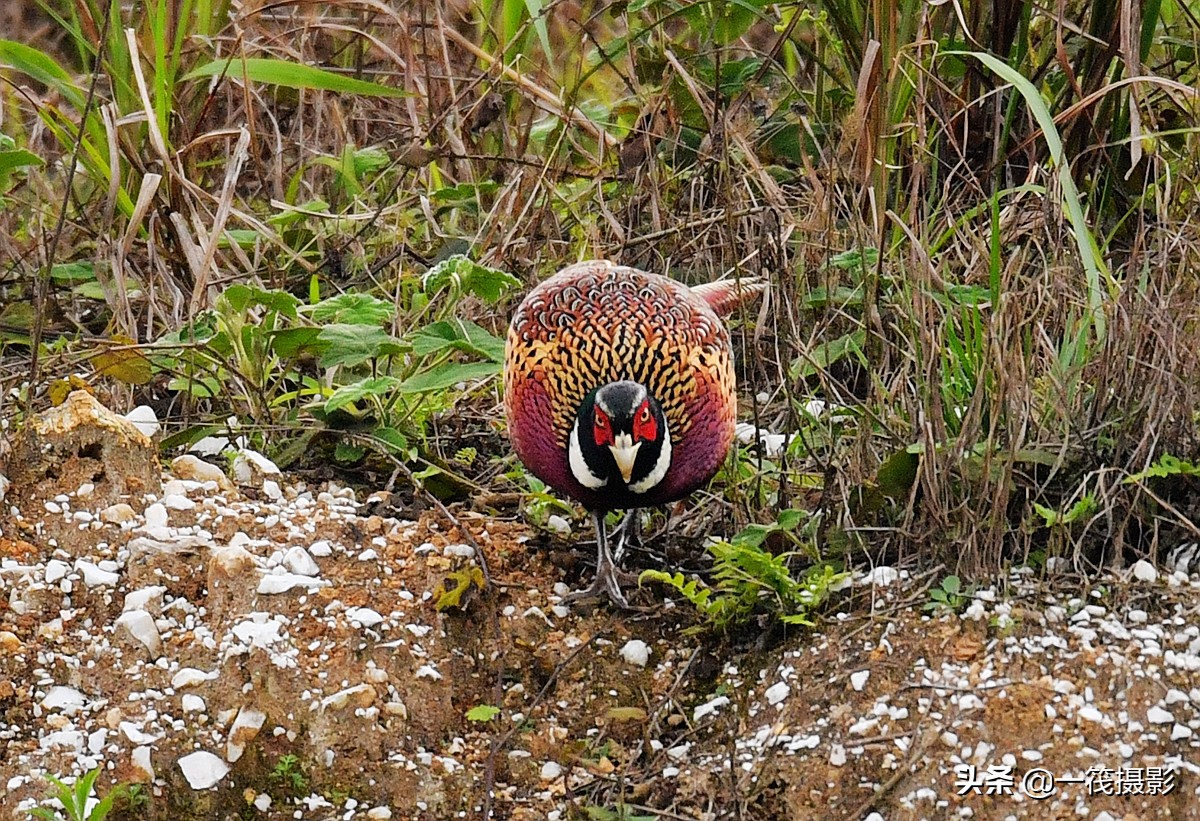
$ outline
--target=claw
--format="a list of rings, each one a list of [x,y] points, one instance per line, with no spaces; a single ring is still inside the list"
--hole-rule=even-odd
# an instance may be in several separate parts
[[[620,562],[629,547],[640,549],[642,545],[641,526],[641,515],[639,510],[634,509],[628,511],[625,517],[617,528],[615,533],[617,540],[617,545],[613,554],[615,562]]]

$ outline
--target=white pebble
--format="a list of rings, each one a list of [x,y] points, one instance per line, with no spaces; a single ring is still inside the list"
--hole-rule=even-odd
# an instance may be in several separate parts
[[[639,639],[630,639],[622,648],[620,652],[622,659],[627,663],[639,667],[645,667],[649,660],[650,650],[646,643]]]
[[[851,685],[855,691],[861,692],[863,689],[870,676],[870,670],[862,670],[852,673],[850,676]]]
[[[178,764],[189,784],[195,790],[203,790],[214,786],[221,781],[229,771],[229,766],[219,757],[210,752],[204,751],[197,751],[179,759]]]

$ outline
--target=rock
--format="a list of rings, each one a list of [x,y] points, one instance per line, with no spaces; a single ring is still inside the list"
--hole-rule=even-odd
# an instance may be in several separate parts
[[[148,505],[144,513],[144,524],[140,529],[155,538],[162,539],[169,538],[168,524],[169,520],[169,514],[166,506],[159,502]]]
[[[46,563],[44,581],[49,585],[54,584],[64,578],[70,570],[70,566],[64,562],[56,559],[51,559]]]
[[[790,694],[790,686],[785,682],[780,681],[774,684],[765,691],[765,695],[770,705],[777,705],[786,699]]]
[[[267,717],[263,712],[242,706],[230,728],[226,748],[226,758],[228,762],[233,763],[239,760],[244,753],[246,745],[256,737],[264,724]]]
[[[134,610],[123,613],[115,622],[118,634],[124,634],[148,650],[152,658],[158,658],[162,653],[162,641],[153,617],[146,610]]]
[[[99,512],[101,521],[111,524],[121,524],[132,521],[136,516],[134,509],[129,505],[125,503],[118,503],[105,508]]]
[[[43,710],[56,710],[66,715],[74,715],[83,709],[87,703],[87,699],[84,694],[74,688],[66,686],[55,686],[50,688],[40,705]]]
[[[120,732],[131,742],[136,745],[150,745],[155,743],[161,739],[161,736],[144,732],[138,725],[130,721],[121,721],[118,725]]]
[[[152,438],[157,435],[161,427],[154,409],[146,405],[140,405],[125,414],[125,418],[146,436]]]
[[[645,667],[648,662],[650,653],[649,648],[645,642],[639,639],[631,639],[620,649],[620,654],[622,658],[626,663],[639,667]]]
[[[1172,713],[1157,705],[1153,705],[1147,711],[1147,721],[1154,724],[1171,724],[1175,722]]]
[[[145,610],[155,615],[161,613],[163,602],[163,597],[166,592],[166,586],[152,585],[126,594],[122,612],[127,612],[135,610]]]
[[[342,709],[352,702],[358,707],[369,707],[375,700],[375,689],[367,684],[360,684],[334,693],[322,700],[320,705],[324,709]]]
[[[287,550],[283,558],[283,565],[293,573],[306,576],[316,576],[320,574],[320,567],[303,547],[293,546]]]
[[[151,747],[147,746],[138,746],[133,749],[131,753],[131,764],[136,776],[135,780],[144,783],[150,783],[154,781],[155,775],[151,760]]]
[[[131,421],[107,409],[89,393],[79,390],[71,393],[63,404],[37,416],[29,427],[26,436],[19,438],[14,448],[9,475],[15,492],[23,498],[50,498],[76,489],[85,483],[94,485],[89,500],[99,508],[130,498],[139,499],[146,493],[158,493],[162,486],[155,443]]]
[[[863,689],[870,676],[870,670],[861,670],[851,674],[850,679],[852,687],[855,691],[861,692]]]
[[[82,560],[75,560],[75,570],[81,573],[85,585],[90,588],[100,586],[115,586],[119,580],[119,575],[114,572],[103,570],[95,564]]]
[[[184,667],[177,671],[173,676],[171,680],[171,685],[174,689],[178,690],[196,686],[204,682],[216,679],[219,675],[218,671],[205,672],[191,667]]]
[[[185,713],[197,712],[202,714],[207,708],[206,703],[202,697],[188,692],[181,697],[181,707]]]
[[[211,788],[221,781],[229,771],[229,766],[221,758],[214,754],[206,751],[198,751],[182,757],[178,760],[178,764],[190,786],[195,790],[202,790]]]
[[[235,490],[234,484],[218,466],[190,454],[184,454],[173,460],[171,464],[171,471],[177,478],[200,482],[214,482],[221,491],[229,492]]]
[[[214,579],[232,579],[246,575],[256,567],[255,557],[242,547],[215,548],[209,561],[208,572],[210,586]]]
[[[346,616],[348,620],[365,628],[370,628],[384,621],[386,618],[373,609],[363,607],[349,608],[346,612]]]
[[[552,514],[548,518],[546,523],[547,529],[561,537],[568,537],[572,531],[569,521],[560,515],[556,514]]]
[[[330,581],[288,573],[266,573],[259,581],[257,592],[261,595],[272,595],[287,592],[297,587],[302,587],[308,589],[330,586]]]
[[[14,655],[23,649],[23,645],[19,638],[9,630],[0,631],[0,653],[7,655]]]
[[[1152,583],[1157,581],[1159,574],[1154,565],[1144,559],[1140,559],[1132,566],[1131,571],[1133,578],[1141,582]]]
[[[279,468],[269,459],[256,451],[249,449],[242,449],[233,461],[232,469],[234,480],[243,487],[262,488],[267,478],[271,477],[273,481],[282,474]]]
[[[542,766],[540,772],[540,776],[543,781],[552,781],[562,776],[562,769],[561,765],[554,761],[547,761]]]

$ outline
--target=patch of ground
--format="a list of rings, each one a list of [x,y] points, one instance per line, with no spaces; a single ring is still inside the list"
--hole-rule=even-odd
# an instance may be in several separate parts
[[[15,820],[46,797],[46,774],[69,778],[102,766],[101,792],[115,783],[141,783],[148,802],[125,816],[154,818],[533,819],[652,817],[671,819],[1199,818],[1200,636],[1195,603],[1200,580],[1140,568],[1141,581],[1114,577],[1092,587],[1018,573],[977,594],[963,613],[923,613],[928,581],[885,567],[859,577],[817,630],[786,635],[767,650],[694,636],[691,610],[642,590],[643,612],[579,611],[560,604],[570,579],[522,524],[462,513],[460,528],[427,512],[416,522],[377,514],[386,507],[331,483],[315,488],[273,473],[234,472],[251,485],[238,486],[201,465],[178,463],[153,490],[112,497],[95,470],[39,471],[36,483],[9,489],[0,525],[0,809]],[[438,593],[472,578],[473,542],[482,546],[494,581],[489,595],[469,587],[459,607],[436,609]]]

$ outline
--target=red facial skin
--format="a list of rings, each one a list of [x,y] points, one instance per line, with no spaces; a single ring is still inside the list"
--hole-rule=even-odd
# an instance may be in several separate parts
[[[652,442],[658,440],[658,427],[649,405],[649,400],[645,400],[641,405],[634,418],[633,431],[633,438],[635,442],[642,441],[648,441]]]
[[[614,442],[614,436],[612,430],[611,423],[607,415],[598,407],[596,407],[594,416],[593,431],[594,440],[597,446],[611,446]]]

